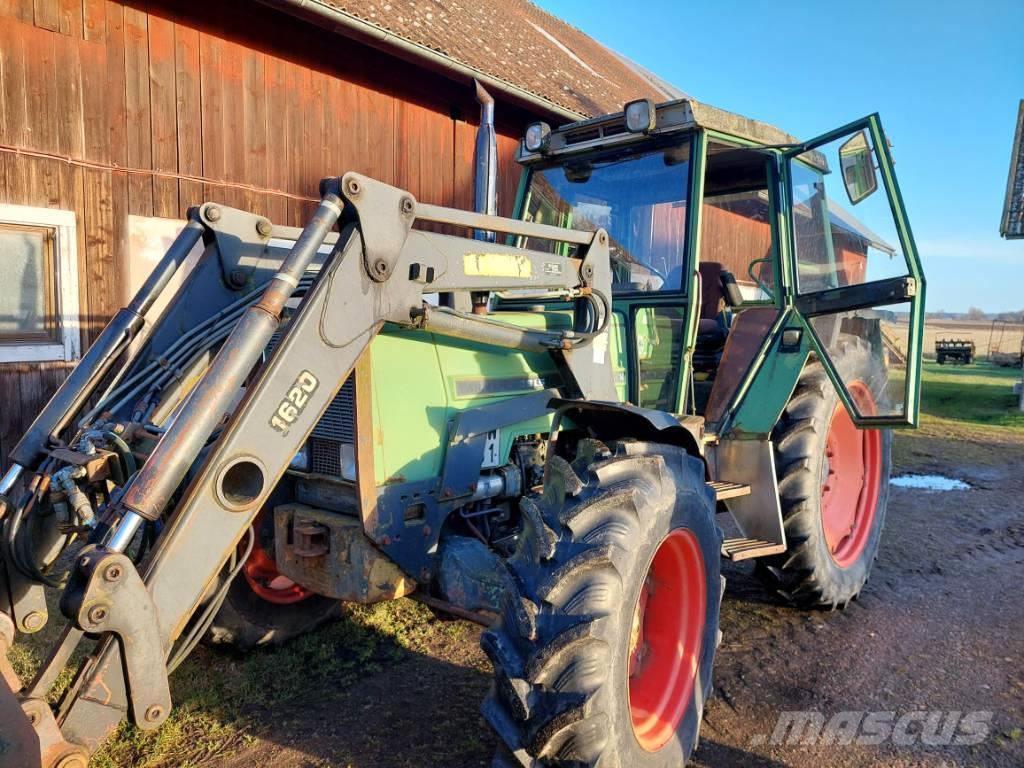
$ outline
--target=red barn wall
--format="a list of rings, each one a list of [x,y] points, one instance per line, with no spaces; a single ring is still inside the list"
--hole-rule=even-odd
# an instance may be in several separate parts
[[[280,223],[301,224],[311,210],[321,177],[355,170],[405,188],[425,202],[466,207],[472,205],[472,156],[478,110],[471,88],[247,0],[201,3],[166,0],[124,3],[105,0],[0,0],[0,202],[71,210],[76,213],[82,340],[87,346],[123,301],[128,214],[182,219],[188,206],[209,200],[257,211]],[[72,364],[0,364],[0,459],[5,455]],[[500,211],[510,214],[519,174],[513,158],[519,135],[534,116],[499,101]]]

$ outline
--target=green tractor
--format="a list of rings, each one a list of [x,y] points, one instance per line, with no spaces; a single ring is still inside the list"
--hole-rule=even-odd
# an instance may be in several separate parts
[[[140,729],[159,728],[172,708],[167,676],[203,637],[245,648],[284,641],[333,617],[340,601],[377,602],[417,592],[440,605],[493,618],[481,641],[494,666],[494,684],[482,710],[502,741],[499,765],[684,765],[696,745],[719,635],[722,559],[752,559],[771,590],[804,607],[842,608],[862,590],[879,547],[887,500],[892,428],[914,426],[917,419],[924,281],[879,118],[875,114],[807,142],[695,101],[632,102],[620,113],[563,126],[530,125],[519,154],[524,171],[513,219],[494,216],[493,106],[483,93],[476,213],[418,203],[409,193],[353,173],[323,181],[318,211],[302,231],[208,202],[198,208],[147,284],[114,319],[17,446],[1,486],[4,523],[0,645],[41,628],[47,617],[44,589],[59,589],[65,630],[33,681],[20,681],[5,661],[0,707],[0,765],[76,768],[126,716]],[[903,312],[910,328],[905,368],[888,363],[882,327]],[[59,674],[80,645],[88,650],[70,686],[58,688]],[[185,276],[175,274],[193,250],[203,252]]]

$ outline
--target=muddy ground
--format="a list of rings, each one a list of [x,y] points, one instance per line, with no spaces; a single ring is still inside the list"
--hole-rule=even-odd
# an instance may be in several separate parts
[[[714,695],[707,708],[696,766],[1024,766],[1024,518],[1021,513],[1024,490],[1024,438],[1009,431],[994,439],[991,433],[925,431],[897,439],[897,472],[951,473],[973,485],[970,491],[932,493],[892,488],[885,536],[871,581],[860,599],[844,612],[803,612],[783,606],[762,588],[747,565],[727,566],[728,584],[722,611],[723,638],[714,673]],[[489,683],[489,664],[476,645],[480,628],[453,620],[429,635],[421,651],[388,653],[367,666],[374,670],[343,691],[320,685],[286,707],[248,713],[253,724],[243,742],[210,763],[222,766],[272,765],[278,767],[488,766],[494,744],[477,711]],[[793,745],[772,743],[780,712],[819,711],[827,720],[845,711],[893,712],[895,719],[912,712],[992,712],[988,737],[975,746],[925,746],[917,737],[919,726],[909,728],[911,745]]]

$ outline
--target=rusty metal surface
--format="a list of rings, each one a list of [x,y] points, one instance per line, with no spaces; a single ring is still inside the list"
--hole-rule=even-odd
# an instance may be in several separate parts
[[[405,573],[367,538],[359,519],[299,504],[286,504],[274,509],[276,551],[275,558],[278,570],[287,577],[307,588],[326,596],[357,603],[372,603],[404,596],[416,590],[416,582]]]
[[[8,660],[7,653],[14,642],[15,632],[14,622],[6,613],[0,612],[0,678],[14,691],[20,690],[22,686],[21,681]]]
[[[86,473],[84,478],[87,483],[96,483],[111,477],[113,464],[117,464],[118,460],[117,454],[109,450],[97,449],[93,454],[87,454],[66,448],[58,448],[48,452],[51,457],[70,465],[83,467]]]
[[[0,736],[0,768],[37,768],[43,765],[41,751],[40,740],[29,717],[22,708],[20,702],[11,685],[4,680],[0,680]],[[6,663],[6,649],[0,640],[0,652],[4,658],[2,663]]]
[[[166,652],[157,621],[157,609],[133,563],[126,555],[88,546],[79,557],[72,577],[62,599],[62,612],[74,618],[79,629],[95,634],[111,633],[117,637],[122,652],[133,723],[142,730],[149,730],[159,727],[170,713],[171,701],[166,669]]]
[[[483,244],[476,240],[408,230],[416,205],[405,191],[350,173],[341,184],[356,179],[363,199],[377,201],[366,211],[354,204],[360,220],[345,224],[334,248],[269,357],[253,375],[254,362],[277,327],[277,314],[304,271],[283,267],[262,300],[233,331],[241,344],[227,343],[122,500],[124,508],[158,517],[244,380],[246,392],[182,494],[145,566],[144,580],[157,611],[158,636],[165,649],[179,637],[224,564],[384,322],[413,325],[413,310],[423,305],[423,295],[440,287],[414,280],[412,264],[436,265],[435,274],[464,290],[528,287],[548,284],[577,297],[594,285],[610,286],[607,247],[590,247],[582,260],[544,254],[532,278],[478,275],[470,271]],[[128,707],[120,644],[102,640],[93,660],[78,677],[60,710],[66,738],[94,750],[114,729]],[[361,519],[353,515],[349,531],[317,519],[331,530],[330,548],[343,546],[334,536],[347,535],[349,561],[357,565],[357,585],[323,591],[345,594],[348,599],[375,600],[408,593],[416,584],[368,542],[361,526],[379,512],[380,500],[364,498]],[[419,547],[425,551],[435,543],[441,526],[420,525]],[[480,228],[505,232],[510,220],[483,216]],[[368,446],[362,446],[357,460],[365,478],[374,474],[364,469],[373,458]],[[320,244],[326,219],[320,217],[307,228]],[[543,264],[561,258],[562,270],[543,270]],[[252,230],[239,236],[259,238],[254,216]],[[592,351],[583,349],[581,360],[591,360]],[[612,376],[604,353],[608,387]]]
[[[65,741],[48,703],[43,699],[19,696],[22,686],[6,655],[14,641],[14,624],[5,614],[0,613],[0,768],[86,768],[88,759],[86,752],[80,747]]]
[[[259,360],[278,326],[282,310],[341,212],[341,200],[330,194],[323,200],[257,304],[247,310],[215,358],[207,374],[191,393],[174,422],[158,443],[146,464],[122,498],[121,504],[149,520],[158,519],[216,426],[223,420],[243,383]],[[257,227],[261,217],[251,216],[251,238],[261,238]],[[217,207],[207,204],[201,209],[208,219]],[[209,223],[214,226],[224,215],[219,212]]]
[[[368,347],[359,358],[355,370],[356,457],[357,475],[357,493],[360,518],[367,533],[377,528],[378,524],[374,450],[375,432],[372,410],[372,382],[371,378],[372,364],[372,348]]]
[[[36,764],[43,768],[87,768],[89,754],[80,746],[66,741],[49,705],[45,700],[35,699],[26,699],[21,702],[21,707],[26,718],[33,728],[38,742],[38,763],[24,762],[17,762],[18,768],[28,768]],[[30,752],[31,756],[35,758],[35,753]]]

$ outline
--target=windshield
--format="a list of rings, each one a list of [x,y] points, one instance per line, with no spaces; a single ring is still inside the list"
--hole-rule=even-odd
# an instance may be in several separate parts
[[[609,234],[614,288],[617,292],[681,290],[685,255],[687,202],[689,183],[689,143],[652,152],[581,161],[532,172],[524,208],[524,218],[529,221],[592,231],[603,227]],[[524,247],[549,251],[560,246],[549,241],[527,239]]]

